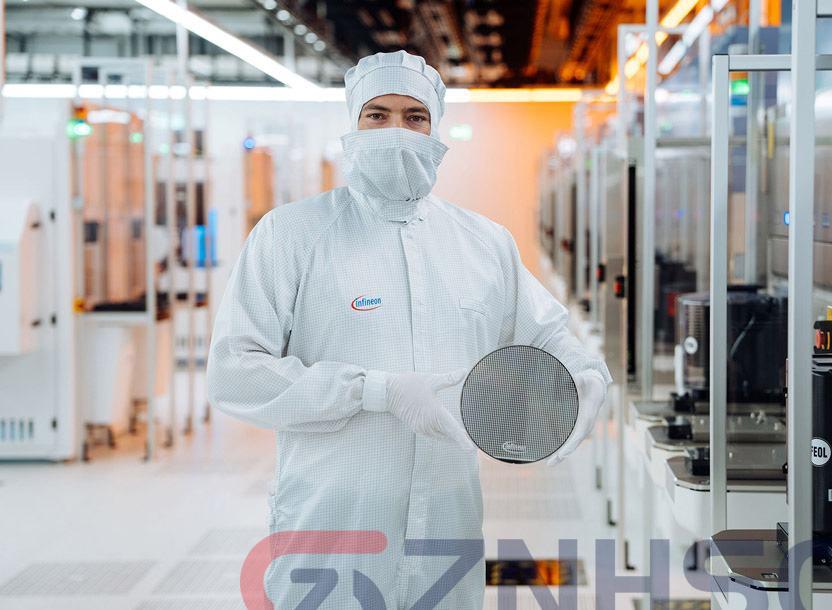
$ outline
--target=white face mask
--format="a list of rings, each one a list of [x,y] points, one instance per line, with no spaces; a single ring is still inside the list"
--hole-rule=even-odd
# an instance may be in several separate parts
[[[411,201],[423,198],[429,194],[436,180],[436,171],[447,149],[438,139],[404,128],[380,128],[376,129],[357,130],[341,137],[345,163],[344,172],[348,185],[354,189],[370,197],[399,201]]]

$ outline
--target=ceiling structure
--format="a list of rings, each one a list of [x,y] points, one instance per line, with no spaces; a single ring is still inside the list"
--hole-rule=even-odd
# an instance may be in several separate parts
[[[324,85],[341,85],[344,71],[361,56],[378,51],[405,49],[422,55],[439,69],[449,86],[496,87],[580,85],[602,85],[609,80],[617,23],[643,21],[643,0],[408,0],[196,0],[190,6],[231,33],[254,43],[302,75]],[[149,55],[170,59],[176,53],[175,28],[171,23],[132,0],[7,0],[7,73],[10,81],[67,80],[68,65],[78,56],[125,57]],[[191,36],[191,70],[206,81],[220,83],[271,81],[206,42]]]

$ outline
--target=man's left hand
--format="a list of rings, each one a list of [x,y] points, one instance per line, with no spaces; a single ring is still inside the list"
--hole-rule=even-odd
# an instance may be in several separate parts
[[[547,461],[547,465],[552,466],[556,465],[575,450],[579,445],[590,433],[594,424],[599,411],[606,397],[606,384],[600,374],[593,370],[580,372],[574,379],[578,394],[578,412],[576,422],[572,432],[560,449],[553,454]]]

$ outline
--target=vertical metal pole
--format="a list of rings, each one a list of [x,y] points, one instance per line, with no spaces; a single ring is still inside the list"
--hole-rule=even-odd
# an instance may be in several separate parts
[[[147,384],[146,391],[147,395],[146,414],[147,421],[146,460],[151,461],[155,454],[155,427],[156,333],[157,312],[156,301],[155,265],[151,241],[155,222],[155,207],[154,202],[155,196],[152,152],[154,144],[152,136],[151,117],[152,107],[151,96],[147,94],[145,104],[145,115],[143,124],[144,134],[143,142],[144,148],[144,181],[145,215],[144,219],[146,282],[146,360]],[[152,83],[153,73],[149,60],[145,69],[145,84],[149,88]]]
[[[695,263],[697,291],[706,291],[709,286],[709,231],[704,230],[707,225],[705,220],[709,212],[710,201],[707,193],[702,189],[697,189],[695,201],[696,208],[695,215],[696,234],[695,239]],[[699,79],[701,136],[707,136],[710,132],[710,111],[707,93],[710,83],[712,62],[711,53],[711,39],[710,30],[706,27],[700,36],[698,42]],[[706,159],[696,158],[696,175],[698,184],[707,184],[709,179]]]
[[[586,161],[585,120],[585,105],[582,101],[575,106],[576,147],[575,176],[576,183],[575,254],[576,259],[575,272],[575,291],[578,302],[585,298],[586,284],[585,280],[586,252],[586,216],[587,204]]]
[[[600,192],[599,188],[601,163],[601,144],[592,148],[591,155],[589,207],[590,237],[590,295],[591,308],[590,315],[593,326],[597,326],[599,322],[599,283],[597,273],[599,265],[599,246],[600,216],[599,212],[600,202]]]
[[[788,250],[789,254],[788,315],[788,376],[787,383],[788,459],[789,549],[811,547],[812,533],[812,466],[810,459],[812,420],[810,416],[812,401],[811,362],[812,347],[813,229],[815,162],[816,36],[816,0],[792,0],[791,106],[789,177],[789,206],[790,216]],[[789,597],[793,608],[812,609],[812,560],[805,561],[805,553],[791,552],[788,559],[789,579]]]
[[[709,289],[709,255],[709,227],[706,223],[709,213],[710,203],[709,194],[703,189],[697,189],[695,200],[695,220],[696,226],[695,247],[696,291],[705,291]],[[707,158],[696,158],[696,178],[697,184],[708,184],[709,180]]]
[[[711,151],[711,201],[710,322],[710,474],[711,530],[714,534],[727,528],[727,476],[726,472],[727,450],[725,429],[726,423],[727,353],[727,271],[729,135],[729,58],[726,54],[713,57],[713,103]]]
[[[709,132],[709,110],[708,97],[705,92],[707,91],[710,84],[711,66],[712,66],[711,55],[711,37],[709,28],[706,27],[703,31],[698,40],[699,86],[700,96],[700,108],[701,134],[706,137]]]
[[[648,54],[644,100],[644,192],[641,222],[641,276],[639,280],[641,288],[640,301],[640,327],[641,333],[639,365],[642,397],[646,399],[652,399],[653,389],[654,304],[655,300],[655,215],[656,179],[656,111],[655,92],[657,81],[657,52],[656,35],[658,24],[658,0],[647,0],[646,11]]]
[[[706,221],[710,208],[709,194],[703,189],[697,189],[695,201],[696,246],[695,262],[697,291],[706,291],[709,286],[709,231],[704,230],[707,226]],[[710,111],[707,92],[710,84],[712,62],[711,53],[711,39],[710,30],[706,27],[700,36],[698,42],[699,79],[701,135],[706,137],[710,132]],[[707,158],[697,158],[696,168],[697,184],[707,184],[709,180]]]
[[[653,369],[655,274],[656,168],[656,109],[655,92],[657,84],[657,37],[659,0],[646,0],[646,29],[648,53],[644,99],[644,130],[643,147],[644,169],[644,193],[641,220],[641,275],[639,279],[641,290],[639,302],[641,335],[639,364],[642,397],[649,400],[653,398]],[[643,506],[645,533],[653,533],[653,509],[654,493],[647,476]],[[649,534],[643,545],[643,568],[646,572],[650,563]]]
[[[215,246],[211,229],[210,219],[212,190],[211,185],[211,179],[213,173],[208,152],[208,138],[210,134],[210,102],[207,98],[204,102],[203,136],[202,141],[202,161],[204,168],[203,196],[205,231],[205,317],[206,321],[203,347],[207,363],[207,356],[212,334],[213,326],[212,303],[213,250]],[[206,396],[205,410],[203,418],[206,423],[210,421],[211,413],[210,406]]]
[[[625,71],[626,57],[626,30],[623,26],[619,25],[618,29],[617,48],[617,58],[618,80],[617,105],[618,140],[617,144],[619,152],[622,156],[626,158],[628,153],[627,149],[628,121],[629,119],[627,111],[626,84],[627,80]],[[622,182],[626,177],[626,171],[622,177]]]
[[[177,367],[177,350],[175,338],[176,320],[178,306],[176,276],[178,264],[176,253],[176,245],[179,241],[176,193],[176,171],[175,150],[176,140],[174,126],[176,103],[170,95],[168,101],[168,130],[167,177],[165,184],[166,214],[169,240],[168,263],[168,276],[169,280],[168,295],[168,304],[170,319],[170,344],[169,348],[171,363],[169,379],[169,415],[168,446],[174,446],[176,441],[177,413],[176,371]],[[168,69],[166,78],[169,89],[175,82],[175,72]]]
[[[558,163],[553,174],[554,204],[554,208],[552,212],[553,220],[553,265],[558,275],[565,279],[564,270],[562,264],[563,257],[561,247],[563,220],[561,211],[563,204],[562,189],[561,185],[562,181],[562,165],[559,158]]]
[[[75,318],[71,324],[74,341],[73,360],[75,364],[74,372],[77,376],[84,373],[83,355],[85,351],[85,339],[86,331],[83,315],[86,282],[85,275],[83,232],[84,228],[84,210],[86,193],[84,187],[84,147],[81,140],[75,139],[70,143],[71,183],[71,211],[70,220],[72,224],[69,235],[71,245],[73,278],[72,293],[73,299],[80,300],[82,311],[74,311]],[[83,460],[87,457],[85,452],[86,438],[85,413],[82,383],[73,383],[72,405],[77,411],[74,423],[76,447],[78,458]],[[81,82],[81,65],[76,65],[73,76],[76,97],[73,101],[73,107],[79,105],[78,88]]]
[[[563,240],[568,238],[574,240],[574,236],[568,233],[571,229],[571,221],[567,222],[571,213],[572,187],[570,171],[571,173],[571,168],[567,162],[561,161],[560,167],[559,188],[559,206],[561,245],[564,244]],[[567,263],[566,251],[561,247],[559,258],[562,278],[567,281],[571,268]],[[574,276],[571,280],[574,286]]]
[[[195,215],[196,210],[194,172],[194,142],[191,101],[188,93],[190,86],[188,63],[189,54],[188,33],[184,27],[177,25],[177,54],[179,79],[187,92],[183,100],[183,129],[187,145],[185,186],[186,186],[186,221],[184,257],[187,265],[187,332],[186,336],[188,385],[187,390],[187,414],[185,428],[185,434],[192,432],[195,401],[195,336],[196,332],[195,317],[195,273],[196,255]],[[177,0],[180,7],[187,8],[187,0]]]
[[[617,380],[620,389],[616,397],[617,463],[617,550],[617,564],[620,569],[625,569],[627,561],[626,550],[626,523],[627,513],[626,509],[625,470],[626,466],[624,445],[625,439],[625,414],[627,407],[627,371],[626,337],[627,333],[625,301],[619,300],[620,331],[622,348],[618,356],[621,362],[620,370],[625,372],[622,379]],[[616,203],[621,207],[622,218],[626,218],[629,153],[628,137],[627,80],[625,71],[626,55],[626,28],[619,24],[617,42],[617,69],[618,73],[617,116],[618,125],[617,148],[619,157],[616,161],[621,164],[619,179],[619,197]],[[621,243],[626,245],[626,223],[622,223],[620,229],[625,232]],[[632,274],[633,269],[627,269],[627,274]]]
[[[760,133],[758,117],[762,93],[761,86],[764,75],[753,71],[748,73],[749,92],[747,102],[746,132],[747,136],[745,186],[745,227],[744,280],[750,284],[757,283],[758,273],[758,258],[759,252],[758,233],[760,229],[759,214],[759,173],[760,151],[759,143]],[[757,55],[760,51],[761,0],[749,0],[748,53]]]
[[[599,154],[598,183],[598,202],[596,208],[596,215],[599,229],[598,230],[597,263],[604,266],[605,272],[608,265],[609,254],[608,249],[608,232],[607,213],[609,193],[608,176],[608,166],[611,149],[610,144],[604,143]],[[600,282],[598,282],[598,293],[599,311],[598,315],[602,325],[605,326],[607,301],[601,293]],[[609,288],[605,292],[609,293]]]
[[[679,188],[680,206],[681,214],[677,219],[677,223],[678,240],[676,241],[679,252],[679,259],[688,264],[693,262],[692,248],[690,244],[691,233],[690,228],[693,216],[693,209],[691,193],[691,187],[689,183],[689,173],[687,159],[687,155],[681,159],[674,159],[674,165],[678,164],[677,168],[679,180],[679,184],[673,186]],[[702,183],[696,183],[698,187]],[[695,162],[695,155],[693,158]]]
[[[0,0],[0,124],[2,123],[4,104],[3,90],[5,85],[6,77],[6,43],[5,0]]]

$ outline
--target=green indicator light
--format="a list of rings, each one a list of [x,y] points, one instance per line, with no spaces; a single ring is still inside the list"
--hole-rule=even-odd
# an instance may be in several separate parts
[[[129,141],[134,144],[142,143],[143,141],[143,134],[140,132],[134,132],[129,135]]]
[[[66,130],[67,136],[71,139],[76,139],[88,136],[92,133],[92,127],[86,122],[80,119],[73,119],[68,122]]]
[[[749,84],[747,79],[739,79],[731,81],[731,94],[737,96],[747,96],[750,90]]]

